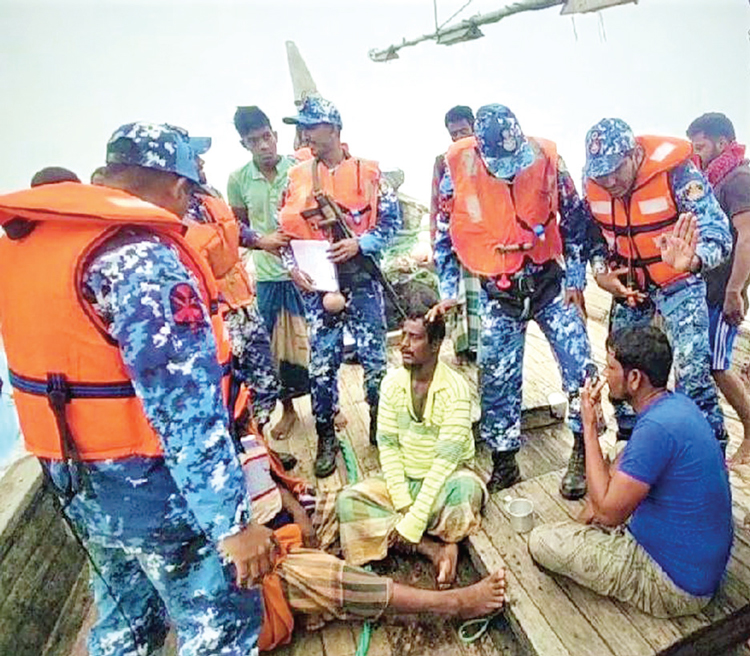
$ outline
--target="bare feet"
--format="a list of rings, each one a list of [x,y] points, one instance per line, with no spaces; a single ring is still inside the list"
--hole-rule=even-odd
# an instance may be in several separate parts
[[[298,420],[298,416],[293,405],[284,405],[283,414],[279,420],[271,430],[271,437],[276,440],[283,440],[288,437],[294,425]]]
[[[445,595],[451,595],[453,603],[445,605],[451,608],[451,615],[464,619],[468,619],[485,616],[493,613],[503,607],[505,603],[505,570],[500,570],[487,576],[479,582],[467,587],[447,591]]]
[[[438,589],[441,590],[449,588],[456,578],[456,573],[458,554],[458,546],[454,543],[445,543],[424,536],[417,547],[418,552],[430,559],[436,571],[436,580]]]
[[[745,465],[750,464],[750,440],[744,438],[739,447],[728,460],[728,465],[730,469],[732,469],[740,465]]]
[[[349,422],[341,410],[338,410],[334,417],[334,424],[335,430],[340,431],[344,430]]]

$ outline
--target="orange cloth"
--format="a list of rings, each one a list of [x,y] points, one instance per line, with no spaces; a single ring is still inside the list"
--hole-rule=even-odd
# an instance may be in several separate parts
[[[264,605],[262,626],[258,641],[258,648],[262,651],[269,651],[280,645],[290,643],[294,625],[294,620],[292,612],[283,590],[280,577],[275,573],[275,569],[291,549],[302,548],[302,535],[299,526],[292,523],[273,532],[279,546],[279,550],[273,571],[265,575],[262,584],[263,605]]]
[[[450,233],[454,249],[461,263],[474,274],[488,276],[516,273],[528,260],[540,265],[562,255],[562,244],[557,221],[558,202],[557,181],[557,150],[553,142],[535,138],[528,138],[538,153],[535,161],[509,181],[497,178],[488,172],[479,153],[476,138],[472,136],[456,141],[446,153],[446,162],[455,188],[450,212]]]
[[[636,139],[644,151],[644,159],[638,171],[634,186],[627,198],[612,198],[607,191],[590,179],[586,181],[586,196],[591,212],[619,263],[632,267],[639,288],[645,289],[649,282],[661,287],[687,276],[661,261],[661,252],[654,239],[671,232],[680,214],[671,193],[668,172],[688,160],[692,151],[690,143],[680,139],[650,136],[641,136]]]

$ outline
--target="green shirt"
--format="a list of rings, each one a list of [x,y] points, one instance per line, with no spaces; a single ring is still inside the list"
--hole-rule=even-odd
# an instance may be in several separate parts
[[[233,207],[241,207],[247,210],[251,228],[263,236],[275,231],[278,227],[278,210],[281,197],[287,185],[287,174],[289,169],[297,163],[293,157],[282,156],[277,165],[277,174],[273,182],[269,182],[252,160],[230,175],[227,186],[228,204]],[[253,250],[253,257],[257,281],[276,281],[289,279],[289,274],[278,257],[261,250]]]
[[[397,510],[406,512],[395,529],[410,542],[418,543],[427,525],[434,501],[447,479],[460,465],[470,463],[474,456],[474,440],[471,428],[471,395],[467,382],[446,364],[438,362],[427,396],[422,421],[416,419],[413,408],[410,371],[402,367],[389,372],[382,381],[378,415],[377,437],[381,467],[392,502]],[[416,498],[412,498],[407,478],[421,480],[422,484]]]

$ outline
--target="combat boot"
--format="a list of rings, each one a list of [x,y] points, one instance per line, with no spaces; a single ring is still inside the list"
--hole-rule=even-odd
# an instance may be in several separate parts
[[[335,432],[333,421],[316,422],[316,430],[318,438],[317,452],[314,471],[317,478],[325,478],[333,474],[336,468],[336,457],[339,450],[339,442]]]
[[[585,464],[585,450],[583,433],[574,433],[574,442],[572,452],[568,464],[567,469],[561,481],[560,488],[560,493],[562,497],[568,500],[576,500],[585,496],[587,490]]]
[[[492,453],[493,466],[493,470],[490,478],[487,484],[488,491],[491,493],[496,492],[511,486],[521,480],[520,472],[515,457],[518,449],[514,450],[497,452]]]
[[[377,446],[377,427],[378,405],[376,402],[375,404],[370,406],[370,413],[369,436],[369,441],[372,446]]]

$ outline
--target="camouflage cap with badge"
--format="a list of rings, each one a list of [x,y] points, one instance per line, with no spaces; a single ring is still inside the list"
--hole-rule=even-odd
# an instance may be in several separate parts
[[[619,118],[605,118],[596,123],[587,133],[585,142],[586,152],[586,163],[584,169],[584,178],[598,178],[610,174],[616,170],[628,155],[636,148],[637,144],[634,134],[629,125]]]
[[[286,117],[282,119],[284,123],[289,124],[298,125],[302,127],[309,127],[322,124],[329,124],[342,129],[342,122],[340,114],[337,108],[329,101],[317,95],[308,95],[299,108],[297,116],[293,117]]]
[[[535,156],[534,151],[525,136],[513,112],[502,104],[491,104],[480,107],[476,115],[474,131],[478,142],[481,156],[488,170],[493,176],[503,179],[509,179],[534,162]]]
[[[107,144],[106,164],[122,164],[139,166],[173,173],[200,184],[201,176],[197,158],[211,147],[210,137],[190,137],[187,131],[182,128],[170,125],[145,122],[134,122],[122,126],[113,133]]]

